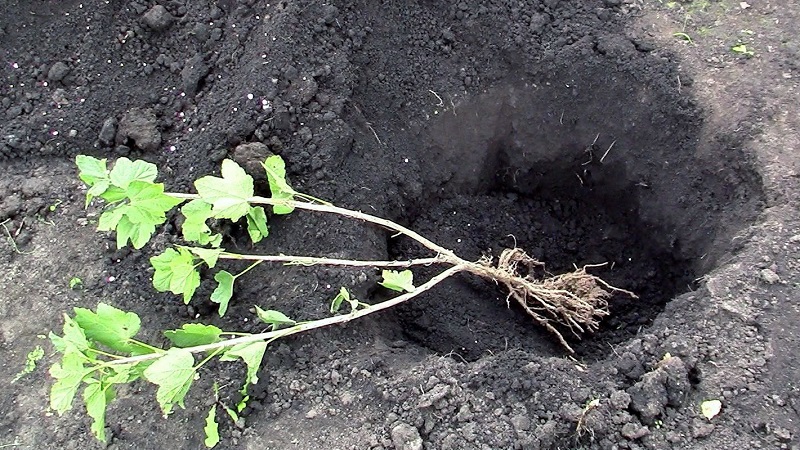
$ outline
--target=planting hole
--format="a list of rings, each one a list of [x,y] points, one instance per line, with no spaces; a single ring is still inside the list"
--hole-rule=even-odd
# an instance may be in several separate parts
[[[504,248],[518,246],[544,263],[553,275],[585,265],[605,264],[589,271],[611,284],[638,294],[638,300],[617,293],[599,332],[579,340],[562,331],[581,357],[598,359],[651,323],[671,299],[698,287],[699,279],[730,253],[732,234],[754,219],[762,200],[759,176],[752,171],[734,139],[712,135],[691,100],[668,90],[663,80],[637,77],[600,60],[530,79],[508,82],[456,106],[456,114],[444,114],[423,133],[419,156],[425,169],[424,184],[434,195],[411,202],[406,216],[411,227],[471,260],[489,254],[496,258]],[[563,354],[556,341],[514,305],[508,306],[502,288],[464,274],[399,310],[398,316],[409,339],[442,354],[454,353],[467,360],[511,348],[524,348],[546,354]],[[405,239],[391,240],[392,257],[406,258],[422,254]]]

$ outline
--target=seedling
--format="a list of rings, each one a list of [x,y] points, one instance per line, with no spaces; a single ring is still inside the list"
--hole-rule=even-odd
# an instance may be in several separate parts
[[[735,45],[731,47],[731,51],[739,55],[744,56],[749,58],[754,56],[755,53],[752,49],[748,48],[746,44],[740,42]]]
[[[83,283],[81,279],[78,277],[72,277],[69,282],[69,285],[70,289],[79,289],[83,287]]]
[[[413,231],[387,219],[339,207],[294,190],[285,179],[285,162],[278,156],[268,157],[263,164],[270,187],[271,197],[255,196],[253,178],[232,160],[222,161],[221,177],[205,176],[194,183],[197,194],[166,192],[163,184],[155,182],[159,171],[151,163],[120,158],[109,171],[106,160],[80,155],[76,160],[82,180],[88,185],[87,206],[95,197],[105,201],[105,208],[99,219],[98,230],[116,232],[118,247],[143,248],[171,210],[179,206],[184,218],[181,237],[190,245],[169,248],[149,261],[155,270],[153,284],[157,291],[169,291],[182,296],[184,302],[190,302],[200,282],[200,266],[213,270],[220,259],[250,261],[250,266],[235,275],[221,269],[214,276],[217,286],[210,299],[219,304],[219,315],[226,314],[236,280],[257,265],[267,262],[312,266],[322,265],[382,269],[381,285],[399,295],[375,305],[356,300],[344,286],[330,304],[331,317],[301,321],[271,309],[254,308],[258,320],[271,327],[266,332],[254,334],[226,331],[209,324],[191,323],[163,333],[172,346],[165,348],[136,339],[141,321],[137,315],[100,302],[95,311],[76,307],[72,316],[65,315],[62,335],[50,334],[50,338],[61,359],[49,369],[56,381],[50,393],[50,407],[61,414],[69,410],[81,385],[87,413],[93,420],[91,430],[98,439],[105,440],[105,407],[115,398],[116,386],[142,379],[157,386],[156,399],[165,416],[177,405],[183,408],[185,395],[200,375],[200,369],[211,360],[244,362],[248,369],[240,391],[244,399],[232,409],[220,403],[218,387],[214,389],[215,402],[206,416],[206,445],[210,447],[218,443],[217,405],[224,409],[235,423],[246,403],[249,385],[258,383],[257,373],[268,345],[277,339],[331,325],[345,323],[406,302],[458,273],[468,273],[494,281],[508,291],[507,302],[514,300],[537,323],[552,333],[567,351],[573,352],[557,326],[579,338],[583,333],[597,330],[600,320],[608,314],[608,300],[614,292],[633,294],[612,286],[586,271],[591,265],[559,276],[541,277],[543,265],[518,248],[505,249],[496,262],[489,257],[470,262]],[[291,214],[297,210],[337,215],[378,225],[415,241],[430,251],[432,256],[404,261],[375,261],[336,259],[322,256],[258,255],[231,253],[220,247],[223,239],[207,225],[208,219],[244,220],[253,244],[268,236],[267,211],[275,215]],[[442,271],[417,286],[411,268],[422,266],[443,266]],[[350,306],[349,313],[339,313],[344,302]]]
[[[18,373],[14,377],[11,382],[15,383],[25,376],[31,373],[36,369],[38,361],[44,357],[44,351],[42,347],[38,345],[26,355],[26,360],[24,368]]]

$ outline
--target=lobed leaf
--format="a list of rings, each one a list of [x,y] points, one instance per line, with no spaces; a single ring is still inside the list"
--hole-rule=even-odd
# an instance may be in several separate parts
[[[75,308],[75,321],[84,332],[86,337],[113,350],[120,352],[132,352],[134,347],[128,340],[136,335],[140,328],[140,319],[135,313],[123,311],[103,303],[98,303],[96,312],[83,308]]]
[[[212,205],[200,199],[194,199],[181,208],[181,213],[185,216],[185,220],[181,227],[184,239],[188,241],[196,242],[202,245],[210,245],[217,248],[221,243],[222,237],[220,234],[212,234],[211,230],[206,223],[207,220],[213,217],[212,209]]]
[[[272,326],[273,330],[276,330],[281,327],[286,326],[292,326],[298,323],[291,319],[281,312],[273,310],[264,310],[257,306],[255,306],[257,315],[260,320],[265,323]]]
[[[286,173],[284,160],[279,155],[274,155],[267,158],[262,164],[265,170],[269,184],[272,199],[281,200],[293,200],[296,193],[289,185],[285,178]],[[281,215],[291,213],[295,207],[284,205],[273,205],[273,213]]]
[[[383,270],[382,273],[383,280],[379,284],[391,290],[399,292],[412,292],[416,289],[413,283],[413,273],[409,270],[405,270],[400,272],[392,270]]]
[[[112,183],[123,190],[126,190],[131,182],[136,181],[143,181],[149,183],[154,183],[158,173],[157,165],[141,160],[132,161],[125,156],[116,160],[113,169],[109,172],[109,177]]]
[[[212,448],[218,444],[220,440],[218,428],[218,424],[216,420],[216,405],[213,405],[209,411],[206,418],[206,423],[204,429],[206,437],[204,442],[207,448]]]
[[[91,368],[86,368],[84,364],[85,358],[80,353],[70,352],[64,354],[61,361],[52,365],[49,371],[50,375],[57,380],[50,389],[50,408],[54,410],[60,415],[71,408],[73,400],[84,377],[93,371]]]
[[[222,330],[215,326],[202,324],[184,324],[180,329],[164,331],[164,334],[175,346],[184,348],[214,343],[220,341],[220,337]]]
[[[105,418],[107,405],[113,398],[113,389],[109,386],[104,387],[102,383],[94,379],[90,379],[83,393],[84,403],[88,414],[93,420],[91,427],[92,432],[99,441],[106,442],[105,427]]]
[[[206,176],[195,181],[195,186],[202,200],[212,205],[212,211],[215,218],[225,218],[236,221],[247,214],[250,209],[249,199],[254,195],[253,179],[234,161],[227,159],[222,162],[221,173],[222,177]]]
[[[219,310],[219,314],[221,317],[226,314],[230,300],[233,294],[233,287],[236,277],[223,269],[215,274],[214,278],[218,283],[218,285],[213,292],[210,298],[212,302],[220,304]]]
[[[253,342],[251,343],[239,344],[224,352],[220,357],[220,361],[233,361],[240,357],[246,365],[247,369],[246,381],[242,391],[246,392],[247,384],[256,384],[258,381],[257,373],[261,365],[266,348],[268,344],[265,342]]]
[[[51,332],[49,333],[49,337],[56,350],[66,355],[68,353],[76,353],[81,354],[89,348],[89,344],[83,329],[70,317],[65,314],[64,317],[63,336],[59,336]]]
[[[199,272],[196,268],[193,254],[185,248],[181,247],[176,250],[171,248],[166,250],[161,254],[150,258],[151,264],[155,270],[153,278],[153,286],[160,292],[170,291],[175,294],[183,294],[184,303],[188,304],[197,288],[200,284],[200,276]]]
[[[170,414],[175,403],[184,409],[184,398],[196,376],[196,370],[194,366],[194,358],[188,350],[177,348],[172,348],[143,371],[144,378],[158,386],[156,398],[165,416]]]
[[[195,254],[195,255],[203,260],[209,268],[214,268],[220,256],[224,249],[218,248],[209,249],[205,248],[193,247],[189,247],[188,250]]]

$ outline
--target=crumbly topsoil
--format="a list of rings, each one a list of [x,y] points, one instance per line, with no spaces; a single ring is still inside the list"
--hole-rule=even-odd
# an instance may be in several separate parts
[[[194,320],[251,333],[262,329],[253,319],[252,305],[278,309],[299,320],[326,317],[328,301],[343,284],[361,300],[379,302],[388,294],[375,287],[375,271],[259,266],[240,280],[228,316],[219,319],[210,301],[211,283],[204,284],[189,307],[170,294],[157,294],[151,286],[148,258],[179,239],[174,216],[143,251],[116,250],[113,237],[95,232],[98,209],[86,208],[73,161],[81,153],[112,159],[124,156],[156,162],[170,191],[190,191],[193,179],[218,170],[220,160],[234,158],[256,175],[257,161],[272,152],[288,161],[288,178],[297,189],[333,202],[400,221],[467,258],[496,257],[504,248],[518,246],[545,263],[552,274],[587,264],[607,264],[591,270],[618,287],[636,292],[640,299],[611,299],[611,315],[596,334],[570,340],[575,356],[566,352],[507,299],[498,286],[461,275],[399,308],[340,327],[285,339],[270,346],[242,424],[222,423],[220,449],[729,449],[800,448],[800,365],[796,363],[800,307],[798,182],[798,5],[706,1],[5,1],[0,5],[0,448],[105,448],[90,436],[88,420],[77,408],[60,418],[47,410],[50,348],[39,336],[60,329],[63,313],[102,301],[141,315],[145,337],[161,343],[160,331]],[[245,369],[234,364],[210,364],[187,399],[187,409],[162,418],[149,385],[123,388],[108,414],[109,449],[199,449],[212,380],[229,385],[224,397],[230,400]],[[304,254],[363,259],[410,258],[424,253],[411,243],[364,224],[300,212],[271,220],[271,237],[254,247],[239,226],[226,227],[224,247],[242,252]],[[40,344],[49,350],[39,368],[12,385],[28,351]],[[722,401],[722,413],[708,421],[699,409],[708,398]],[[79,276],[83,288],[69,290],[69,279]]]

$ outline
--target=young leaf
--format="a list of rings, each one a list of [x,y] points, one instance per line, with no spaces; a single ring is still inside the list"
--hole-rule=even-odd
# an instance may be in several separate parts
[[[36,369],[37,362],[44,357],[44,349],[38,345],[26,355],[26,360],[24,368],[19,372],[15,376],[10,383],[16,383],[20,379],[26,375],[32,372]]]
[[[263,310],[259,307],[255,306],[257,315],[260,320],[265,323],[272,326],[274,331],[283,326],[294,326],[297,322],[291,319],[281,312],[273,310]]]
[[[210,298],[212,302],[220,304],[219,313],[221,317],[225,315],[231,298],[233,294],[233,285],[235,280],[234,276],[225,270],[221,270],[215,274],[214,279],[219,283],[213,292]]]
[[[105,421],[106,409],[109,399],[109,390],[113,399],[113,390],[109,387],[103,388],[102,383],[94,379],[90,379],[83,393],[83,398],[87,413],[93,420],[91,427],[92,432],[99,441],[106,442],[105,429]]]
[[[75,320],[85,333],[86,337],[118,352],[132,352],[133,346],[128,342],[140,329],[140,319],[135,313],[123,311],[103,303],[98,303],[96,313],[84,308],[75,308]]]
[[[220,337],[222,330],[215,326],[202,324],[184,324],[180,329],[164,331],[164,334],[175,346],[184,348],[213,343],[220,341]]]
[[[247,384],[256,384],[258,381],[257,373],[260,367],[267,346],[267,342],[254,342],[250,343],[240,344],[233,347],[228,350],[220,357],[220,361],[233,361],[237,358],[241,358],[247,366],[247,370],[246,381],[243,390],[246,390]]]
[[[70,353],[76,353],[81,354],[90,347],[83,329],[70,317],[65,314],[64,316],[63,337],[50,332],[49,337],[54,346],[57,351],[65,354]]]
[[[285,178],[286,173],[284,160],[279,155],[274,155],[267,158],[262,164],[265,169],[271,192],[271,198],[279,200],[294,200],[295,191],[290,187]],[[273,205],[273,212],[280,215],[292,213],[294,207],[282,205]]]
[[[194,380],[196,373],[194,366],[194,358],[189,351],[179,348],[172,348],[145,369],[143,374],[146,380],[158,385],[156,398],[165,416],[170,414],[175,403],[184,408],[184,398]]]
[[[80,353],[70,352],[64,354],[61,361],[52,365],[49,371],[50,375],[57,380],[51,388],[50,395],[50,408],[56,411],[60,415],[70,409],[75,395],[83,379],[91,370],[84,367],[84,358]]]
[[[184,303],[188,303],[191,299],[195,291],[200,284],[200,275],[195,266],[194,257],[190,251],[181,247],[177,251],[171,248],[166,250],[161,254],[150,258],[151,265],[154,267],[155,271],[153,282],[154,287],[160,292],[170,291],[176,294],[183,294]]]
[[[106,163],[106,159],[99,159],[84,155],[76,155],[76,164],[79,169],[79,178],[90,187],[86,195],[86,207],[91,202],[92,198],[103,194],[110,186],[109,172]]]
[[[223,237],[219,234],[212,234],[211,230],[205,222],[213,216],[211,204],[199,199],[194,199],[182,207],[181,211],[185,217],[185,220],[181,227],[184,239],[188,241],[196,242],[202,245],[211,245],[217,248],[220,244]]]
[[[219,443],[220,439],[218,429],[218,424],[216,421],[216,405],[213,405],[211,409],[210,409],[206,418],[206,423],[204,429],[206,437],[204,442],[207,448],[212,448]]]
[[[213,268],[216,264],[218,260],[220,255],[224,250],[220,248],[215,248],[211,249],[195,247],[189,247],[188,250],[189,250],[204,261],[209,268]]]
[[[260,242],[263,238],[267,237],[269,233],[265,211],[263,207],[258,206],[256,207],[251,207],[246,217],[247,221],[247,230],[252,242],[256,243]]]
[[[227,159],[222,162],[221,172],[222,178],[207,175],[194,182],[195,186],[202,200],[211,204],[214,217],[230,219],[236,221],[247,214],[250,209],[249,199],[254,195],[253,179],[234,161]]]
[[[132,161],[125,156],[116,160],[113,168],[110,172],[109,177],[112,183],[123,190],[127,190],[129,185],[133,181],[143,181],[149,183],[153,183],[157,177],[158,171],[156,165],[145,161],[140,160]]]
[[[383,270],[382,273],[383,280],[379,284],[391,290],[399,292],[412,292],[416,289],[413,283],[413,273],[409,270],[405,270],[400,272],[392,270]]]
[[[340,308],[343,301],[350,302],[350,295],[345,287],[341,287],[339,292],[336,297],[332,300],[330,308],[330,312],[333,314],[337,312]]]

